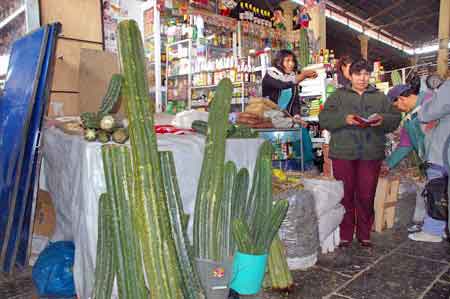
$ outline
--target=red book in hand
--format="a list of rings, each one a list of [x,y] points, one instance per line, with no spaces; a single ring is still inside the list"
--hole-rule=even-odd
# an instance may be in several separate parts
[[[369,118],[364,118],[360,116],[355,116],[355,120],[359,122],[362,125],[369,125],[377,123],[380,119],[379,115],[377,114],[373,114],[368,117]]]

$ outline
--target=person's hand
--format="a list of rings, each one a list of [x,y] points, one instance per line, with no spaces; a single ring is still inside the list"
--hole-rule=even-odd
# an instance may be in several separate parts
[[[315,71],[311,70],[307,70],[302,72],[296,76],[297,82],[300,82],[308,78],[312,78],[312,79],[317,77],[317,73]]]
[[[355,115],[354,114],[350,114],[346,116],[345,121],[347,125],[354,126],[359,126],[360,124],[360,122],[358,122]]]
[[[305,121],[301,119],[300,115],[295,115],[293,118],[293,122],[300,125],[305,128],[308,126],[308,123]]]
[[[378,113],[377,116],[373,119],[377,121],[375,122],[370,124],[371,127],[377,127],[382,125],[384,119],[383,116],[379,115]]]

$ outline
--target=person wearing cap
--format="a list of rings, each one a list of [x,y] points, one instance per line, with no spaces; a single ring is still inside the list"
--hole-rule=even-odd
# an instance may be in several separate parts
[[[351,84],[338,89],[327,100],[323,109],[319,115],[319,121],[321,128],[328,130],[331,134],[329,155],[332,160],[334,177],[344,183],[344,196],[341,202],[345,208],[345,214],[340,226],[341,247],[351,246],[355,234],[362,247],[371,247],[370,234],[374,219],[374,213],[373,204],[381,165],[385,155],[385,134],[396,130],[400,124],[401,115],[391,104],[386,96],[377,89],[369,84],[371,65],[365,60],[359,60],[352,63],[350,67],[350,74]]]
[[[425,152],[424,143],[425,135],[420,122],[416,116],[422,104],[430,98],[424,92],[420,92],[420,78],[414,77],[409,84],[402,84],[394,86],[388,93],[388,97],[395,108],[404,113],[407,113],[402,122],[402,126],[400,130],[400,141],[397,147],[386,160],[382,168],[382,175],[386,175],[388,171],[395,168],[403,160],[409,156],[411,152],[415,152],[423,163]],[[420,186],[417,196],[416,205],[413,218],[413,225],[407,229],[412,233],[420,231],[426,212],[424,199],[421,194],[424,186]]]
[[[417,230],[409,235],[408,238],[415,241],[430,242],[441,242],[445,227],[446,222],[435,215],[431,204],[435,201],[431,192],[436,192],[435,187],[441,185],[442,192],[447,184],[448,173],[443,164],[443,150],[432,150],[432,147],[443,148],[443,143],[450,131],[450,126],[436,134],[436,122],[437,118],[436,111],[443,112],[439,116],[445,115],[445,107],[436,108],[436,94],[432,94],[432,97],[427,97],[425,93],[420,92],[420,79],[415,77],[410,84],[398,85],[394,87],[389,91],[388,96],[396,108],[401,111],[407,113],[402,122],[403,126],[401,132],[400,144],[397,148],[386,161],[387,166],[391,169],[395,167],[398,163],[409,155],[412,151],[416,151],[426,168],[426,174],[427,182],[424,188],[425,192],[420,194],[427,194],[432,196],[427,197],[427,205],[424,199],[418,196],[413,221],[418,222],[423,221],[423,226],[411,227],[408,231]],[[447,114],[450,116],[450,109]],[[431,184],[433,190],[430,191]],[[425,111],[425,117],[422,115]]]
[[[449,164],[448,153],[450,129],[450,80],[446,80],[441,85],[433,94],[431,100],[423,104],[418,113],[418,119],[423,123],[434,123],[435,125],[426,133],[425,142],[425,157],[428,166],[427,171],[427,177],[428,181],[426,185],[428,202],[434,205],[427,204],[427,212],[421,232],[409,235],[409,238],[416,241],[431,242],[441,242],[445,231],[445,227],[448,220],[448,182]]]

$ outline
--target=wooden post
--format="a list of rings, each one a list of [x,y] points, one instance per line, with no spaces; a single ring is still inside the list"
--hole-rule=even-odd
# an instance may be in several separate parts
[[[361,53],[362,59],[363,57],[366,61],[368,58],[368,42],[369,38],[367,35],[363,34],[361,35],[358,36],[358,37],[360,41]]]
[[[326,20],[325,11],[321,9],[319,5],[316,5],[315,7],[311,9],[310,13],[311,17],[310,28],[313,30],[315,38],[318,39],[320,48],[322,49],[326,49]]]
[[[438,74],[443,77],[447,77],[448,67],[448,53],[449,55],[448,46],[449,42],[450,20],[450,0],[441,0],[440,3],[439,26],[439,48],[438,53],[437,66]]]

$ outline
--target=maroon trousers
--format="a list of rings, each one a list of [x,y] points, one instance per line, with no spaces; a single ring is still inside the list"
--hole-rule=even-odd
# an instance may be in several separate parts
[[[352,241],[356,227],[356,236],[358,240],[370,240],[370,233],[374,220],[374,199],[382,160],[345,160],[333,159],[333,170],[335,179],[343,181],[344,185],[344,197],[341,202],[345,208],[345,214],[340,226],[340,236],[342,241]]]

